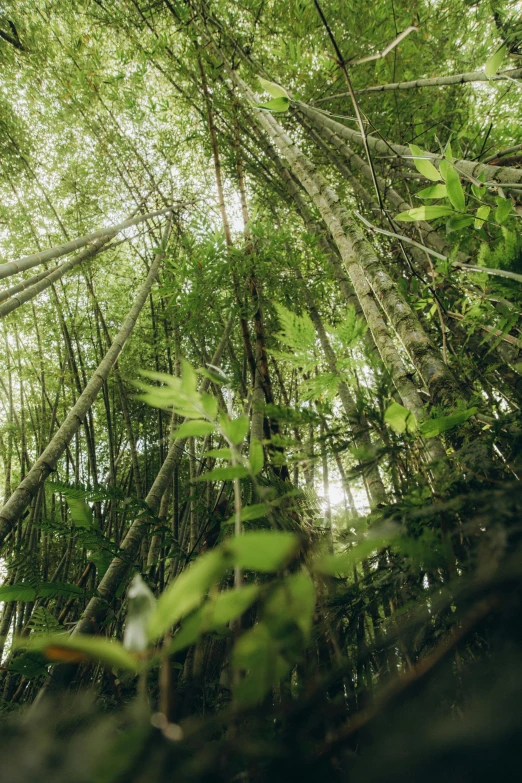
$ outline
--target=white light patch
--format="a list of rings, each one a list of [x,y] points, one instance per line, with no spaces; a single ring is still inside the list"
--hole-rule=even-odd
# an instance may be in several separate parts
[[[328,499],[332,515],[343,515],[344,512],[351,513],[349,499],[343,487],[342,479],[336,467],[329,464],[329,476]],[[361,481],[350,481],[350,489],[353,499],[353,503],[357,512],[362,516],[367,515],[370,511],[367,494]],[[324,495],[322,481],[317,492],[322,499],[321,508],[323,514],[326,514],[328,503]]]

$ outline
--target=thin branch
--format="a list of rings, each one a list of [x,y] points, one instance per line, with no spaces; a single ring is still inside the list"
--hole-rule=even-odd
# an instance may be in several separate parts
[[[10,20],[9,22],[10,26],[13,34],[12,35],[0,29],[0,38],[4,40],[10,44],[15,48],[20,51],[24,52],[26,49],[21,42],[18,33],[14,24]]]
[[[358,212],[353,212],[367,227],[376,232],[397,239],[401,240],[413,245],[431,255],[443,261],[449,261],[448,257],[433,250],[404,235],[395,233],[376,227],[367,220]],[[473,266],[456,261],[452,261],[453,266],[462,270],[475,273],[485,273],[489,275],[503,277],[515,280],[522,283],[522,275],[502,269],[496,269],[480,266]]]
[[[371,171],[373,184],[377,197],[380,209],[384,209],[380,190],[378,185],[367,139],[365,127],[344,59],[333,34],[329,26],[318,0],[314,0],[314,4],[326,30],[338,59],[338,64],[342,71],[346,81],[356,116],[366,154]]]
[[[414,240],[409,237],[383,229],[381,229],[372,224],[359,213],[355,211],[354,214],[369,228],[377,233],[392,237],[392,238],[401,240],[413,245],[418,248],[439,259],[444,261],[448,260],[447,256],[439,253]]]
[[[347,64],[352,65],[361,64],[383,58],[390,52],[411,32],[418,31],[418,27],[411,25],[394,39],[382,52],[358,59],[349,60]]]
[[[499,151],[485,158],[480,162],[485,163],[491,163],[494,165],[493,161],[497,162],[496,161],[507,156],[509,156],[522,150],[522,144],[518,144]]]
[[[425,87],[438,87],[440,86],[489,81],[516,80],[522,78],[522,68],[502,72],[490,77],[487,76],[483,70],[478,71],[458,74],[440,77],[426,78],[421,78],[416,80],[378,85],[371,86],[357,90],[356,95],[413,89]],[[350,96],[350,92],[342,92],[316,100],[315,104],[338,98]]]
[[[500,330],[484,324],[480,324],[480,329],[490,333],[497,337],[521,350],[522,350],[522,341],[509,334],[505,334]],[[446,315],[453,319],[461,321],[465,319],[464,315],[447,310]]]

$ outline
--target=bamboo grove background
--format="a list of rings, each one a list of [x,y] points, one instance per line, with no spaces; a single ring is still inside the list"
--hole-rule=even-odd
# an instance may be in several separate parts
[[[1,701],[7,780],[26,780],[35,768],[51,780],[315,780],[487,779],[510,766],[520,728],[520,448],[522,253],[521,23],[519,2],[306,0],[64,2],[16,1],[0,11],[0,341]]]

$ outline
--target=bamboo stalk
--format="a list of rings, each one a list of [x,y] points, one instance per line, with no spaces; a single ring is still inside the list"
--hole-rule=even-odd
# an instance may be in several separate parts
[[[484,173],[486,180],[506,186],[522,183],[522,169],[507,167],[495,166],[474,161],[464,160],[455,160],[454,164],[456,169],[465,176],[477,181],[479,175]],[[299,110],[312,121],[321,124],[348,141],[363,146],[363,139],[360,133],[334,120],[325,113],[299,101],[295,103]],[[374,136],[368,135],[366,139],[371,150],[386,155],[395,155],[401,158],[404,165],[410,168],[415,169],[412,153],[408,147],[397,144],[391,144]],[[444,157],[430,152],[425,152],[425,156],[437,168]]]
[[[7,262],[0,265],[0,280],[51,260],[59,258],[102,238],[106,238],[106,241],[125,229],[157,216],[164,215],[172,210],[167,208],[143,215],[128,218],[124,221],[116,225],[101,229],[47,250],[23,257],[17,261]]]
[[[341,380],[339,384],[338,393],[352,431],[356,445],[360,448],[371,449],[372,445],[368,423],[364,414],[358,411],[356,403],[347,384]],[[314,325],[326,359],[329,370],[333,375],[339,375],[337,368],[337,360],[324,326],[322,319],[301,273],[297,269],[297,276],[300,282],[309,314]],[[387,503],[387,493],[377,466],[373,465],[367,472],[367,478],[370,500],[372,507]]]
[[[331,129],[320,125],[319,126],[332,146],[347,159],[349,165],[354,165],[363,175],[367,179],[373,181],[371,170],[367,163],[358,155],[336,134]],[[424,221],[418,221],[416,224],[425,242],[439,253],[449,254],[449,244],[430,224]],[[411,209],[411,207],[396,190],[387,184],[384,178],[376,175],[376,180],[379,188],[384,197],[400,212]],[[311,134],[315,141],[320,144],[322,140],[320,135],[310,127]],[[338,160],[337,156],[330,156],[343,175],[342,161]],[[319,124],[314,121],[315,128]]]
[[[156,277],[164,254],[157,253],[145,281],[121,328],[104,358],[94,373],[58,431],[20,484],[0,511],[0,544],[4,541],[17,520],[48,475],[56,468],[57,462],[83,421],[102,385],[108,376],[133,329]],[[172,218],[169,218],[164,232],[163,241],[165,246],[169,236]]]
[[[351,218],[326,180],[293,142],[272,116],[260,109],[252,108],[258,120],[272,138],[319,210],[335,241],[362,307],[369,301],[369,285],[378,300],[435,402],[451,405],[459,395],[458,384],[437,350],[431,343],[410,305],[402,298],[394,282],[379,262],[372,248],[366,241],[359,227]],[[254,96],[235,71],[230,70],[229,74],[251,101]],[[369,310],[364,312],[375,339]],[[382,344],[391,343],[389,339]]]
[[[72,259],[61,264],[61,265],[42,276],[34,276],[41,278],[20,293],[12,297],[0,305],[0,318],[7,315],[48,288],[61,278],[68,272],[82,262],[97,255],[102,250],[104,245],[109,241],[110,237],[105,236],[95,241],[90,247],[85,249]]]
[[[137,554],[143,538],[149,527],[148,517],[138,517],[132,523],[120,545],[120,554],[113,559],[97,588],[97,595],[91,598],[80,620],[75,627],[74,633],[95,633],[118,589],[126,577],[130,565]],[[145,499],[147,506],[154,512],[159,509],[162,497],[178,466],[184,451],[187,438],[173,442],[148,494]],[[231,315],[227,323],[221,340],[212,359],[212,364],[218,366],[228,342],[233,323],[235,318]],[[202,391],[208,390],[211,380],[204,378],[202,384]]]
[[[7,289],[0,291],[0,301],[4,301],[9,298],[35,284],[47,277],[53,270],[46,270],[33,276],[27,280],[23,280],[19,283]]]
[[[490,77],[482,70],[439,77],[421,78],[415,80],[377,85],[361,88],[354,92],[358,95],[372,93],[378,93],[392,91],[408,90],[425,87],[436,87],[450,85],[480,82],[501,81],[522,78],[522,68],[504,71],[496,74]],[[350,92],[342,92],[316,100],[313,104],[317,105],[327,101],[350,96]]]
[[[318,236],[321,248],[329,260],[340,288],[347,302],[355,307],[357,313],[363,316],[367,322],[370,330],[367,334],[370,350],[378,350],[384,364],[390,372],[395,386],[405,406],[419,418],[424,416],[424,402],[418,391],[418,385],[412,379],[411,371],[405,365],[391,338],[380,308],[367,284],[365,289],[359,288],[358,295],[365,298],[358,299],[341,265],[335,246],[331,245],[320,226],[313,218],[296,183],[273,147],[268,145],[269,153],[283,181],[289,195],[294,202],[308,229]],[[444,448],[439,441],[431,440],[427,449],[430,457],[434,459],[445,458]],[[369,194],[360,186],[364,199],[374,203]]]

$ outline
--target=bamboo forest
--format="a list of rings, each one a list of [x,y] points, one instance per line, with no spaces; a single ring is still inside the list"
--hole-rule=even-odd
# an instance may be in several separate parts
[[[441,783],[515,781],[522,731],[522,1],[513,0],[6,0],[0,7],[0,775],[1,783],[288,783]]]

